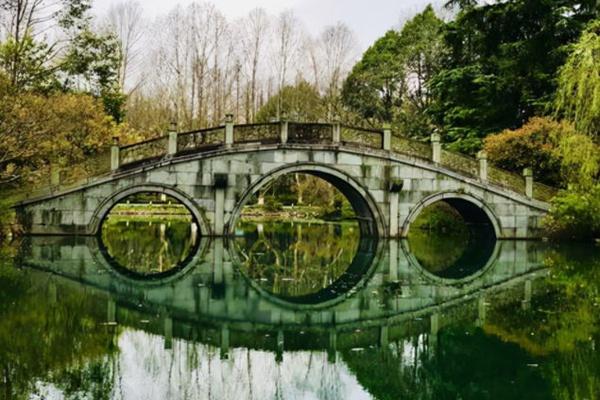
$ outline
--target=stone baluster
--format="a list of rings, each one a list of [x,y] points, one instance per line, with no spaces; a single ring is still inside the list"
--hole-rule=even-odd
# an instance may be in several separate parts
[[[61,170],[58,166],[52,165],[51,166],[51,173],[50,180],[51,186],[59,186],[61,182]]]
[[[483,182],[487,181],[488,173],[488,161],[487,154],[485,151],[481,151],[477,153],[477,157],[479,161],[479,177]]]
[[[339,117],[335,117],[332,126],[332,140],[333,144],[340,144],[341,140],[341,123]]]
[[[280,124],[280,143],[285,145],[288,141],[288,129],[289,125],[288,118],[286,113],[282,113],[281,115]]]
[[[170,125],[168,133],[168,155],[174,155],[177,153],[178,149],[178,143],[177,145],[178,138],[177,127],[177,123],[173,121]]]
[[[225,143],[228,147],[229,146],[233,145],[234,141],[234,118],[233,114],[230,113],[226,115],[225,124]]]
[[[525,179],[525,193],[528,198],[533,198],[533,170],[530,168],[525,168],[523,171],[523,175]]]
[[[119,169],[120,163],[120,155],[119,138],[117,137],[113,137],[113,143],[111,147],[111,171],[114,171]]]
[[[389,124],[384,124],[383,131],[383,141],[382,139],[383,150],[391,150],[391,125]]]
[[[440,163],[441,161],[441,137],[438,133],[434,133],[431,135],[432,157],[432,161],[435,163]]]

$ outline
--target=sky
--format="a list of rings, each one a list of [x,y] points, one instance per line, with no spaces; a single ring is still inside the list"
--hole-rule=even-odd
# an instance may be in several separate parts
[[[227,16],[230,21],[243,16],[253,9],[261,6],[270,14],[277,14],[287,9],[292,9],[311,34],[318,34],[323,27],[334,24],[340,21],[345,23],[356,33],[360,46],[364,49],[368,47],[388,30],[392,28],[398,28],[403,22],[422,10],[428,3],[439,4],[441,0],[273,0],[213,0],[212,3]],[[151,18],[168,13],[177,3],[184,5],[193,2],[192,0],[168,1],[162,0],[139,0],[146,12],[147,17]],[[113,5],[123,0],[95,0],[94,5],[95,11],[98,15],[102,15]]]

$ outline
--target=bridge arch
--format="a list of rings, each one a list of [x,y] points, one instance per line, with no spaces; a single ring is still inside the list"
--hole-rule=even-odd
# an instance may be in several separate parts
[[[402,236],[407,238],[410,228],[410,226],[420,214],[424,208],[440,201],[444,201],[458,211],[459,213],[467,223],[489,223],[497,240],[502,237],[502,228],[498,218],[495,214],[486,204],[483,200],[473,195],[462,192],[440,192],[427,197],[422,200],[412,208],[402,227]]]
[[[336,188],[347,198],[359,220],[361,234],[368,236],[385,236],[387,231],[383,214],[375,201],[369,192],[368,188],[364,187],[348,174],[330,166],[314,163],[297,163],[297,164],[280,167],[262,176],[245,190],[237,202],[225,227],[225,231],[230,235],[235,234],[235,227],[244,206],[252,196],[262,188],[278,178],[285,175],[295,173],[303,173],[318,177],[326,181]]]
[[[95,235],[100,235],[102,224],[114,206],[126,198],[135,194],[152,192],[164,194],[177,200],[187,208],[193,217],[199,228],[201,236],[210,236],[211,232],[206,219],[193,199],[189,197],[181,191],[168,185],[157,183],[148,183],[146,184],[134,185],[113,194],[102,202],[96,209],[88,226],[88,233]]]

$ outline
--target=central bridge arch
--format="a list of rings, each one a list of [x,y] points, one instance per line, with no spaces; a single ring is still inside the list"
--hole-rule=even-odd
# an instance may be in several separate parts
[[[385,223],[382,212],[368,190],[349,175],[333,167],[314,163],[299,163],[293,165],[280,167],[263,176],[247,188],[240,198],[233,210],[231,217],[226,225],[225,232],[231,235],[234,234],[236,224],[243,208],[250,198],[261,189],[282,176],[297,173],[302,173],[312,175],[322,179],[329,183],[341,192],[349,201],[358,219],[362,235],[375,237],[385,233]]]

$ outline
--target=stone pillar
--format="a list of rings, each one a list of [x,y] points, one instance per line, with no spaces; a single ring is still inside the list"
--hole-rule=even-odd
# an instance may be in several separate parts
[[[533,170],[530,168],[525,168],[523,171],[523,175],[525,179],[525,193],[528,198],[533,198]]]
[[[441,137],[438,133],[434,133],[431,135],[432,157],[432,161],[435,163],[440,163],[441,161]]]
[[[383,150],[391,150],[391,125],[389,124],[385,124],[383,128],[383,141],[382,139],[383,146]]]
[[[430,318],[430,331],[428,343],[428,348],[429,346],[428,353],[429,357],[433,358],[437,352],[438,342],[438,335],[440,326],[439,325],[439,313],[433,313]]]
[[[281,116],[280,125],[280,143],[285,145],[288,141],[288,128],[289,124],[287,118],[287,116],[284,112]]]
[[[227,174],[215,174],[214,177],[215,181],[214,185],[215,193],[215,205],[214,228],[214,234],[217,236],[222,236],[224,235],[225,201],[225,192],[227,187],[228,179]]]
[[[111,171],[115,171],[115,170],[119,169],[120,163],[120,152],[119,141],[118,137],[113,137],[113,143],[111,147]]]
[[[479,161],[479,176],[482,181],[487,181],[488,173],[487,154],[485,151],[481,151],[477,153],[477,157]]]
[[[50,182],[52,186],[59,186],[61,182],[61,169],[56,166],[52,165],[51,168],[51,173]]]
[[[389,344],[389,328],[387,325],[383,325],[380,327],[379,338],[379,344],[381,348],[385,350],[388,348]]]
[[[279,329],[277,334],[277,338],[276,357],[276,362],[279,363],[283,361],[284,341],[284,334],[283,330]]]
[[[335,118],[332,127],[332,140],[333,144],[339,144],[341,141],[341,124],[339,118]]]
[[[172,349],[173,335],[173,321],[171,317],[167,315],[164,318],[164,334],[165,340],[164,345],[164,349]]]
[[[486,318],[486,306],[485,297],[486,296],[482,295],[478,299],[478,311],[477,326],[481,327],[485,324]]]
[[[335,363],[337,358],[337,332],[335,328],[331,328],[329,332],[329,339],[328,352],[327,350],[328,356],[328,361],[332,363]]]
[[[168,155],[174,155],[177,153],[178,149],[177,141],[178,137],[177,130],[177,123],[175,122],[171,122],[168,134]]]
[[[111,298],[108,299],[107,310],[107,322],[110,324],[116,324],[116,302]]]
[[[531,306],[532,292],[532,281],[530,280],[526,280],[524,284],[524,297],[522,303],[522,309],[525,310],[529,310]]]
[[[399,278],[398,269],[398,250],[399,242],[396,240],[389,240],[389,267],[388,278],[389,282],[398,282]]]
[[[228,327],[225,323],[225,325],[223,325],[221,329],[220,346],[220,358],[224,360],[229,358],[230,335],[230,332]]]
[[[233,114],[228,114],[226,115],[225,124],[225,143],[228,147],[229,146],[233,145],[234,141],[234,118]]]
[[[403,180],[399,179],[399,167],[389,167],[388,186],[389,194],[388,192],[389,214],[389,237],[397,237],[400,235],[399,226],[399,194],[403,187]]]

